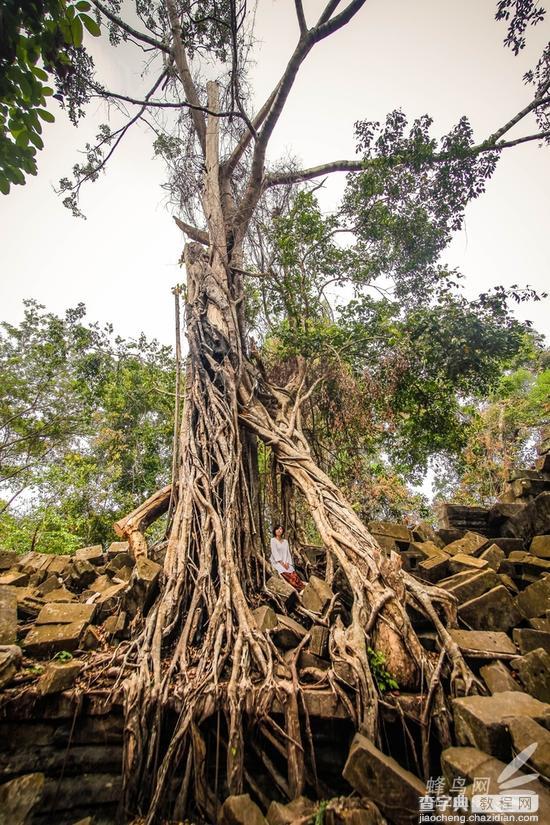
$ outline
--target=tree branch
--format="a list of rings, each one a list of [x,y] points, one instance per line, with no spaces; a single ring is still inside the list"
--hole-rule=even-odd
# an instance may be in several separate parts
[[[224,173],[229,177],[233,172],[236,166],[249,145],[254,136],[248,128],[240,138],[239,142],[228,159],[223,166]],[[259,129],[269,112],[278,92],[280,83],[277,85],[252,121],[255,132]]]
[[[243,236],[261,191],[267,145],[285,105],[300,67],[315,43],[347,24],[366,2],[366,0],[353,0],[346,9],[331,20],[301,35],[297,45],[287,65],[277,89],[276,95],[255,145],[248,184],[238,209],[234,225],[234,233],[237,239]],[[330,2],[328,7],[334,5]]]
[[[363,160],[337,160],[328,163],[302,170],[296,170],[266,176],[264,180],[264,186],[269,187],[280,185],[286,185],[298,182],[302,182],[335,172],[356,172],[361,171],[366,168],[366,162]]]
[[[487,139],[487,143],[495,143],[507,132],[527,115],[532,111],[540,106],[550,103],[550,97],[545,97],[550,87],[550,80],[543,88],[538,96],[533,99],[530,104],[520,111],[511,119]]]
[[[193,226],[183,221],[174,215],[174,220],[179,229],[193,240],[207,246],[209,245],[209,237],[208,233]]]
[[[186,98],[193,108],[191,110],[193,123],[204,155],[206,148],[206,123],[196,88],[191,75],[186,53],[183,46],[181,25],[174,0],[165,0],[173,38],[172,50],[179,76],[185,92]]]
[[[134,38],[166,53],[170,55],[170,49],[167,45],[144,33],[137,31],[120,18],[114,14],[98,0],[92,0],[93,5],[108,19],[122,30]]]
[[[304,13],[302,0],[295,0],[295,8],[301,34],[304,35],[307,31],[307,24]]]

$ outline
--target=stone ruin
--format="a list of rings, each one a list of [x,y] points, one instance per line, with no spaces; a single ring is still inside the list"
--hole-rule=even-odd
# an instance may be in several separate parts
[[[256,800],[247,794],[226,799],[217,820],[224,825],[285,825],[323,822],[327,825],[412,825],[424,811],[444,811],[442,800],[448,799],[449,814],[453,814],[457,787],[468,801],[480,776],[495,795],[503,769],[514,755],[537,743],[523,772],[539,774],[528,786],[538,797],[538,823],[550,823],[550,472],[550,438],[544,441],[535,469],[512,471],[501,500],[490,508],[446,504],[439,509],[440,528],[371,521],[369,529],[385,552],[399,552],[404,568],[418,578],[449,591],[458,602],[458,626],[449,632],[480,681],[481,693],[451,700],[456,746],[429,752],[436,791],[431,795],[405,734],[413,740],[422,724],[422,695],[391,690],[382,706],[385,754],[354,728],[339,698],[328,688],[305,691],[304,697],[320,759],[317,766],[320,794],[316,801],[303,797],[288,803],[277,788],[259,786]],[[117,541],[105,550],[100,546],[81,548],[74,556],[0,553],[0,825],[110,825],[116,822],[121,786],[123,723],[119,670],[110,666],[113,647],[131,637],[134,624],[156,595],[162,570],[163,545],[153,548],[149,558],[134,560],[126,543]],[[300,548],[308,583],[301,597],[279,576],[269,579],[255,618],[282,652],[294,650],[306,633],[298,612],[289,616],[298,601],[310,614],[322,613],[334,595],[323,579],[323,548],[308,546]],[[299,653],[298,668],[326,669],[326,629],[315,624],[308,646]],[[435,634],[418,619],[414,627],[427,650],[435,649]],[[469,815],[466,802],[466,821],[481,821]],[[485,821],[499,821],[488,812]]]

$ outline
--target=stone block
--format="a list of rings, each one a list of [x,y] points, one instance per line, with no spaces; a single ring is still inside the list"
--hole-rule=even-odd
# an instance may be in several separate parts
[[[425,542],[431,542],[440,548],[444,548],[444,543],[441,537],[433,527],[426,522],[420,522],[412,529],[412,534],[414,541]]]
[[[71,556],[58,554],[50,557],[50,560],[47,566],[47,575],[64,575],[67,571],[71,562]]]
[[[29,573],[22,572],[14,570],[11,570],[0,575],[0,586],[26,587],[29,582]]]
[[[13,568],[20,562],[21,556],[17,553],[13,551],[8,551],[0,550],[0,571],[4,572]]]
[[[381,536],[385,536],[404,543],[409,543],[411,540],[411,533],[406,525],[392,522],[380,521],[372,521],[368,523],[368,528],[371,534],[376,537]]]
[[[258,628],[264,631],[272,629],[277,626],[277,616],[272,608],[264,604],[263,606],[256,608],[253,612],[254,619]]]
[[[516,628],[513,632],[513,638],[519,648],[522,655],[542,647],[548,653],[550,653],[550,633],[530,628]]]
[[[530,554],[539,558],[548,560],[550,557],[550,534],[546,535],[534,536],[530,545]]]
[[[501,661],[497,661],[480,668],[480,674],[488,688],[491,694],[514,691],[521,691],[522,689],[514,679],[512,675],[508,669]]]
[[[534,743],[537,743],[537,747],[531,756],[528,765],[532,767],[546,778],[550,778],[550,731],[540,725],[532,719],[523,717],[507,719],[507,725],[512,741],[513,749],[517,754]]]
[[[545,724],[550,724],[550,706],[525,693],[515,691],[495,693],[491,696],[471,696],[455,699],[452,702],[456,738],[459,744],[473,746],[500,759],[507,760],[510,755],[510,737],[505,721],[511,717],[526,717]]]
[[[111,558],[105,569],[110,575],[116,575],[117,571],[124,567],[128,567],[133,568],[135,564],[135,561],[131,555],[127,552],[120,552]]]
[[[107,549],[107,556],[110,560],[114,558],[120,554],[128,554],[129,548],[129,541],[121,541],[119,542],[112,542]]]
[[[479,571],[488,568],[488,562],[473,556],[461,553],[458,553],[449,560],[449,571],[452,573],[456,573],[464,571]]]
[[[40,611],[44,604],[44,598],[39,596],[39,591],[33,588],[18,588],[15,590],[17,598],[17,609],[18,617],[26,621],[30,620],[34,620]]]
[[[503,632],[477,631],[471,631],[456,629],[450,629],[449,632],[453,639],[465,655],[471,655],[481,658],[497,658],[501,655],[513,655],[517,653],[516,648],[511,639]]]
[[[94,564],[99,565],[104,562],[104,555],[102,545],[91,546],[77,549],[74,557],[78,560],[84,560]]]
[[[85,559],[74,559],[71,566],[69,574],[69,579],[73,586],[82,589],[88,587],[95,579],[97,575],[97,568]]]
[[[504,573],[499,572],[498,575],[500,581],[509,591],[509,592],[515,596],[519,593],[519,589],[515,583],[510,576]]]
[[[468,601],[477,597],[499,585],[500,581],[498,577],[492,569],[484,569],[480,571],[475,571],[467,570],[453,575],[443,581],[439,582],[439,586],[451,593],[456,597],[459,603]]]
[[[303,626],[289,617],[277,614],[277,628],[273,630],[272,635],[276,645],[284,649],[290,649],[296,646],[306,634],[307,632]]]
[[[316,656],[321,657],[321,658],[326,656],[328,649],[329,632],[327,628],[320,625],[314,625],[310,631],[309,651]]]
[[[103,640],[100,632],[95,625],[89,625],[84,632],[80,645],[85,650],[97,650],[101,645]]]
[[[105,592],[108,588],[112,587],[113,583],[112,579],[106,574],[101,574],[103,575],[97,577],[89,586],[89,591],[94,592]]]
[[[513,599],[509,592],[502,584],[479,596],[464,603],[459,607],[458,615],[470,628],[479,630],[496,631],[506,631],[517,624],[521,620],[521,615],[517,609]]]
[[[21,666],[22,658],[21,648],[16,645],[5,645],[0,647],[0,690],[4,687],[9,684]]]
[[[543,631],[550,632],[550,618],[535,618],[528,619],[530,626],[534,629]]]
[[[48,574],[46,578],[40,585],[38,588],[39,593],[42,596],[59,588],[61,583],[61,579],[55,574]]]
[[[467,785],[471,785],[476,778],[483,778],[488,781],[488,794],[497,794],[501,791],[500,782],[500,776],[506,767],[506,763],[485,753],[478,749],[471,747],[455,747],[444,750],[441,757],[442,771],[449,786],[451,786],[455,778],[466,780]],[[550,795],[539,780],[529,781],[526,786],[539,796],[539,809],[536,815],[539,825],[550,821]],[[479,813],[473,821],[479,822],[484,821]],[[514,817],[507,821],[521,821]],[[523,772],[517,771],[514,775],[522,775]]]
[[[510,664],[513,669],[517,672],[518,676],[526,691],[539,700],[545,702],[550,703],[550,654],[542,648],[531,651],[520,657],[513,659]]]
[[[287,610],[291,610],[296,605],[298,598],[297,591],[288,582],[278,575],[274,575],[267,580],[266,585],[266,590],[274,596],[277,600],[281,601]]]
[[[312,575],[302,592],[300,598],[304,607],[309,611],[318,613],[323,611],[328,605],[333,597],[333,593],[330,587],[324,580]]]
[[[0,645],[15,645],[17,638],[17,597],[15,588],[6,586],[0,586]]]
[[[267,822],[258,806],[253,802],[248,794],[241,794],[243,795],[230,796],[226,799],[221,808],[219,813],[218,820],[219,825],[267,825]]]
[[[38,682],[37,688],[41,695],[49,695],[61,692],[72,687],[81,668],[81,664],[76,661],[71,661],[67,662],[51,662],[46,667]]]
[[[115,583],[101,593],[94,603],[97,609],[97,615],[100,621],[119,608],[121,600],[128,588],[127,583]]]
[[[529,618],[543,616],[550,607],[550,577],[546,577],[526,587],[517,597],[516,603],[519,610],[525,618]]]
[[[479,552],[483,549],[490,543],[486,536],[473,532],[467,531],[463,537],[445,546],[445,551],[453,556],[458,554],[465,555],[470,555]]]
[[[501,563],[505,556],[504,551],[495,544],[492,544],[491,546],[481,552],[478,557],[479,558],[488,562],[488,564],[493,570],[498,571]]]
[[[32,627],[27,635],[23,644],[26,653],[40,657],[50,657],[61,650],[74,651],[79,645],[80,639],[87,623],[82,621],[65,624],[49,624]]]
[[[0,825],[25,825],[30,822],[33,812],[39,808],[43,794],[45,778],[43,773],[33,773],[17,777],[0,786]]]
[[[76,601],[76,597],[74,593],[73,593],[63,586],[57,589],[48,592],[44,594],[43,598],[44,602],[65,602]]]
[[[271,802],[267,812],[266,818],[269,825],[292,825],[298,820],[305,820],[306,817],[312,817],[315,813],[317,805],[306,797],[301,796],[287,804],[279,803],[275,801]]]
[[[96,609],[94,604],[88,604],[72,603],[49,603],[44,605],[39,614],[36,620],[36,625],[55,624],[65,624],[82,621],[88,623],[92,621]]]
[[[425,795],[425,784],[415,775],[401,767],[397,761],[380,751],[371,741],[361,734],[357,733],[353,740],[342,775],[359,794],[372,800],[389,820],[396,825],[417,825],[419,811],[419,798]]]
[[[450,557],[440,552],[438,554],[431,557],[420,562],[416,569],[416,575],[423,580],[434,583],[439,581],[447,575],[448,571],[448,560]]]

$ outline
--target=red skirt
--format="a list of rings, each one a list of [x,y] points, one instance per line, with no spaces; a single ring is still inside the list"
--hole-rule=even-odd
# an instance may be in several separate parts
[[[300,593],[305,587],[305,583],[301,579],[299,575],[295,572],[282,572],[281,574],[283,578],[287,581]]]

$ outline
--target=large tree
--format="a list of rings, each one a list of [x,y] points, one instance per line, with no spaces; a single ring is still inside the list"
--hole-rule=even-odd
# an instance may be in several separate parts
[[[363,121],[357,124],[358,157],[301,169],[291,163],[268,168],[267,149],[299,72],[311,51],[358,19],[366,0],[329,0],[316,20],[300,0],[295,0],[297,39],[283,74],[266,101],[253,114],[246,84],[252,19],[245,0],[165,0],[137,3],[134,15],[117,1],[93,0],[101,25],[108,27],[113,44],[125,39],[145,51],[149,66],[159,66],[157,77],[143,96],[105,89],[94,77],[82,77],[89,94],[133,108],[134,114],[115,131],[103,126],[96,146],[89,146],[86,164],[75,167],[76,181],[64,180],[68,204],[78,211],[77,196],[83,181],[96,178],[132,124],[142,119],[155,129],[157,150],[170,162],[172,192],[181,209],[177,222],[188,238],[183,255],[186,270],[185,317],[188,346],[184,406],[171,502],[171,526],[161,595],[145,616],[141,633],[126,655],[131,667],[125,682],[126,732],[124,770],[126,811],[141,809],[150,824],[166,813],[175,792],[175,815],[181,816],[191,800],[210,818],[214,818],[220,794],[249,787],[262,796],[247,767],[246,725],[257,723],[260,737],[288,758],[286,791],[293,798],[312,780],[306,724],[300,713],[302,688],[294,659],[287,675],[269,636],[258,628],[250,609],[261,601],[264,565],[257,491],[257,439],[270,448],[282,473],[308,507],[327,555],[326,577],[344,582],[350,605],[340,618],[327,617],[331,668],[327,676],[357,726],[379,743],[379,692],[369,661],[369,647],[385,655],[386,666],[404,689],[417,689],[426,678],[425,719],[431,711],[442,744],[450,742],[442,676],[452,692],[472,690],[474,681],[446,627],[455,619],[454,606],[446,593],[423,585],[402,570],[396,555],[384,555],[350,504],[314,459],[302,428],[302,407],[315,389],[304,357],[295,357],[293,369],[282,387],[269,380],[247,337],[245,283],[249,275],[250,243],[268,193],[338,172],[351,173],[342,213],[350,221],[366,280],[381,274],[422,285],[439,277],[438,255],[462,221],[465,205],[482,192],[501,151],[524,141],[548,139],[548,51],[533,72],[534,93],[523,109],[478,143],[466,118],[439,141],[430,136],[430,118],[420,118],[409,127],[402,113],[392,112],[384,125]],[[526,26],[542,16],[533,3],[499,2],[498,15],[508,20],[510,46],[520,49]],[[209,721],[218,719],[219,749],[224,762],[223,781],[208,783],[204,736]],[[436,629],[440,653],[434,657],[421,645],[411,624],[408,607],[422,614]],[[533,112],[540,126],[535,133],[510,139],[507,132]],[[284,726],[269,717],[275,699],[283,710]],[[351,687],[335,674],[342,662],[348,665]],[[174,727],[163,724],[175,702],[179,710]],[[175,128],[167,134],[160,118]]]

